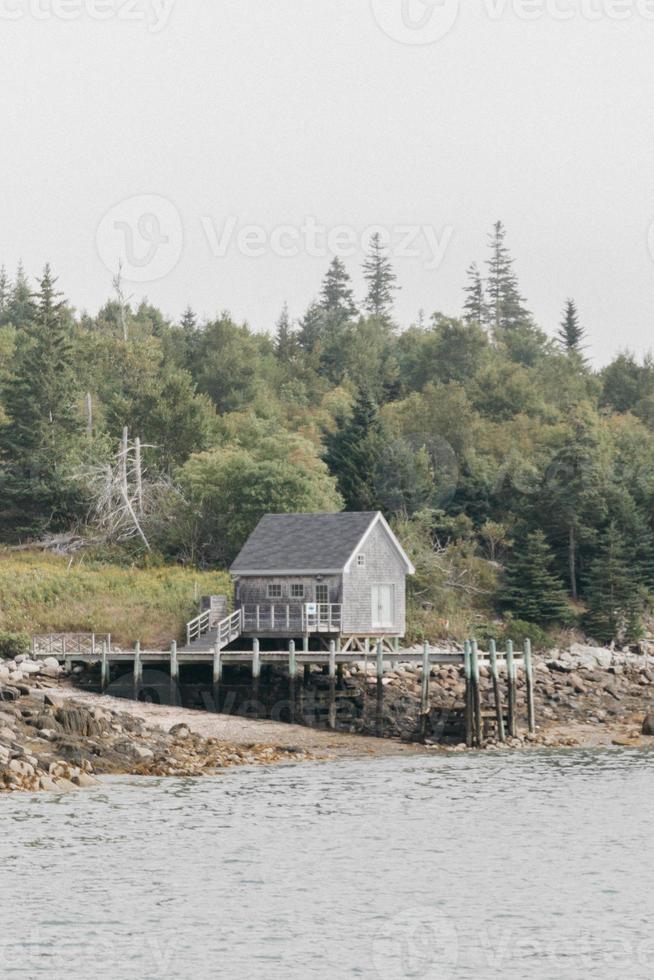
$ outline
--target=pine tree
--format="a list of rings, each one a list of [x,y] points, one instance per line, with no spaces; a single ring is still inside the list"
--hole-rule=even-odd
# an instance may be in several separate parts
[[[467,270],[468,284],[464,289],[466,296],[464,307],[464,319],[466,323],[487,324],[489,312],[486,300],[483,281],[477,264],[473,262]]]
[[[19,330],[30,329],[36,313],[33,295],[23,268],[22,262],[19,263],[9,300],[7,314],[9,322]]]
[[[306,354],[312,354],[320,349],[324,340],[326,325],[326,316],[324,311],[318,303],[314,302],[309,307],[299,322],[298,343],[302,351]]]
[[[624,643],[638,639],[641,633],[642,594],[623,538],[613,521],[602,536],[602,543],[597,555],[590,564],[585,589],[585,596],[588,610],[584,620],[586,630],[592,639],[605,643]]]
[[[188,306],[182,316],[180,323],[182,329],[186,334],[191,335],[198,330],[198,325],[196,315],[190,306]]]
[[[26,533],[69,512],[71,490],[63,467],[75,437],[84,430],[77,405],[78,389],[70,322],[63,303],[55,289],[56,282],[46,264],[36,297],[36,309],[30,335],[23,337],[18,349],[15,373],[6,387],[5,404],[8,422],[0,434],[0,450],[2,454],[2,496],[10,511],[14,508],[14,530]]]
[[[0,269],[0,326],[6,324],[9,320],[9,305],[11,292],[11,288],[8,276],[4,264]]]
[[[340,258],[334,257],[324,278],[321,289],[320,300],[320,307],[330,318],[334,317],[340,321],[345,321],[356,316],[358,312],[354,301],[350,278],[344,264]]]
[[[488,322],[493,332],[496,342],[502,339],[502,333],[530,322],[530,315],[524,304],[524,300],[519,291],[517,279],[513,269],[513,260],[505,243],[506,231],[501,221],[497,221],[489,238],[491,256],[488,261],[489,273],[487,285],[488,303]]]
[[[393,295],[399,288],[396,284],[397,278],[390,261],[384,251],[380,233],[375,233],[371,239],[369,252],[363,264],[363,273],[368,286],[367,294],[364,305],[367,311],[382,322],[390,325],[391,321],[393,301]]]
[[[285,303],[276,325],[276,330],[274,344],[275,354],[278,360],[289,365],[294,359],[298,350],[298,338],[291,325],[287,303]]]
[[[332,474],[336,477],[338,489],[345,502],[346,509],[350,511],[368,511],[376,509],[378,505],[375,487],[375,468],[377,460],[376,440],[379,434],[379,419],[377,406],[366,390],[362,389],[358,394],[351,417],[347,419],[341,419],[335,432],[327,435],[325,460]]]
[[[558,341],[564,351],[569,355],[574,355],[582,359],[583,346],[582,342],[585,336],[585,332],[579,321],[579,317],[575,301],[571,299],[566,301],[563,318],[558,335]]]
[[[516,617],[526,621],[547,626],[556,623],[563,623],[570,618],[563,583],[553,571],[554,557],[543,532],[538,530],[529,534],[521,545],[516,548],[507,570],[505,587],[501,594],[501,602],[504,607],[514,613]]]

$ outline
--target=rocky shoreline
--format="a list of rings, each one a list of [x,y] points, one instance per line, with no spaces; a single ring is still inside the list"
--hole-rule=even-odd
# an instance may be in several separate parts
[[[55,659],[35,663],[24,657],[0,663],[0,792],[35,791],[63,792],[96,784],[101,775],[197,776],[220,773],[235,766],[296,762],[337,756],[386,755],[402,752],[465,751],[465,745],[443,739],[444,721],[460,706],[464,692],[462,672],[456,665],[431,668],[430,703],[426,745],[410,744],[418,729],[422,671],[418,665],[400,664],[384,678],[385,740],[366,737],[374,731],[376,677],[371,674],[374,665],[352,665],[344,671],[344,685],[364,706],[359,734],[334,733],[276,722],[125,701],[77,691]],[[529,735],[522,717],[519,736],[501,747],[490,732],[486,748],[592,747],[613,746],[654,749],[654,656],[573,645],[570,649],[535,657],[535,692],[538,732]],[[481,667],[482,696],[489,702],[492,683],[488,669]],[[524,678],[518,677],[519,712],[524,713]]]
[[[51,690],[53,680],[60,680],[64,672],[53,659],[37,665],[23,658],[17,661],[0,663],[0,792],[27,791],[65,792],[98,784],[100,775],[122,774],[170,777],[214,775],[236,766],[259,765],[302,760],[311,757],[304,750],[293,747],[259,744],[239,745],[199,735],[183,723],[174,724],[167,730],[128,711],[117,710],[114,699],[97,699],[98,704],[89,704],[71,688]]]

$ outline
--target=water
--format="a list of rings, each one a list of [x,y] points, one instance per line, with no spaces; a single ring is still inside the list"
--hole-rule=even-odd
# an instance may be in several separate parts
[[[0,798],[0,977],[59,980],[157,978],[297,980],[355,978],[378,980],[473,978],[649,978],[654,976],[653,800],[654,754],[579,751],[544,755],[407,757],[234,771],[220,778],[201,780],[115,779],[100,788],[54,799],[45,795]]]

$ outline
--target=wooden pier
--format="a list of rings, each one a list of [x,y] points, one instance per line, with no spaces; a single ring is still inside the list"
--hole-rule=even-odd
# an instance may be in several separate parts
[[[319,668],[328,676],[328,703],[327,722],[330,729],[336,728],[337,687],[346,665],[360,664],[376,678],[376,732],[383,736],[384,681],[387,674],[399,665],[421,666],[421,680],[419,736],[426,739],[430,706],[430,687],[432,667],[453,666],[461,668],[465,679],[465,742],[470,747],[484,747],[488,727],[494,728],[494,741],[501,742],[517,735],[517,701],[518,671],[523,670],[525,678],[526,708],[529,731],[536,731],[531,644],[527,641],[522,652],[515,651],[509,641],[504,652],[498,652],[492,641],[487,652],[479,650],[476,641],[468,641],[461,653],[440,650],[425,643],[421,651],[390,649],[380,641],[367,647],[365,652],[339,649],[335,641],[330,641],[328,650],[310,650],[307,638],[299,650],[291,640],[286,649],[262,650],[258,640],[254,638],[250,649],[223,649],[218,641],[210,650],[179,650],[176,642],[167,650],[143,650],[138,642],[132,650],[113,649],[107,639],[85,643],[77,636],[75,642],[66,643],[59,634],[56,642],[33,643],[32,656],[37,659],[53,657],[70,668],[77,664],[100,665],[100,685],[103,692],[109,689],[112,665],[131,665],[134,698],[138,698],[143,686],[143,667],[152,666],[166,670],[170,678],[171,704],[180,679],[180,667],[188,665],[211,667],[214,705],[218,705],[225,666],[249,667],[253,697],[258,698],[263,666],[286,667],[290,692],[291,714],[294,719],[299,689],[301,695],[312,668]],[[483,705],[481,678],[481,667],[488,668],[492,683],[491,692],[493,703],[489,708]],[[507,695],[502,696],[503,685]]]

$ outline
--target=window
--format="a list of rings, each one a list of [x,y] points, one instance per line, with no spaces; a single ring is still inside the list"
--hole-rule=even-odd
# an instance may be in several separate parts
[[[366,558],[365,554],[358,554],[357,557],[357,567],[362,568],[366,567]]]
[[[273,583],[269,583],[267,589],[267,594],[269,599],[278,599],[282,598],[282,588],[281,584]]]
[[[300,583],[292,583],[290,589],[290,594],[291,598],[299,599],[303,599],[305,594],[304,584]]]
[[[316,602],[320,604],[325,604],[329,603],[329,589],[328,585],[322,584],[316,584]]]

